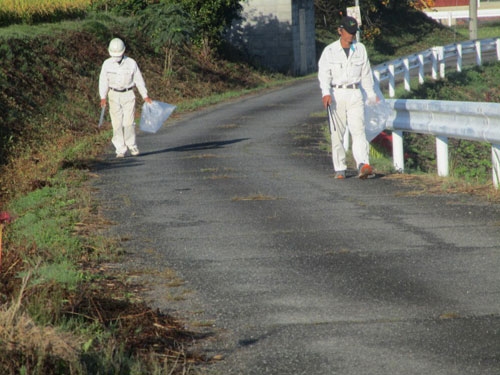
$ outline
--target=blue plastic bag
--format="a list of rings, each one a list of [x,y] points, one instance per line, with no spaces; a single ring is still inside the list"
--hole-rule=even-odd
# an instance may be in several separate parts
[[[176,108],[176,106],[166,103],[158,101],[154,101],[150,104],[146,102],[143,104],[140,123],[140,129],[145,132],[156,133]]]

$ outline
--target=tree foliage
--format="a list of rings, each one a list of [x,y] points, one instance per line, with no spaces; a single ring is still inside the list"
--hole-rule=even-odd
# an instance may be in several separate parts
[[[435,1],[433,0],[414,0],[409,3],[411,3],[410,5],[414,7],[416,9],[424,9],[433,7],[435,5]]]
[[[242,7],[239,0],[164,0],[181,6],[190,14],[191,18],[196,24],[199,33],[194,39],[199,42],[207,39],[211,45],[217,47],[221,41],[223,33],[231,24],[233,20],[237,18]]]
[[[401,19],[401,15],[414,12],[418,9],[422,9],[433,5],[435,0],[360,0],[363,37],[366,39],[373,39],[380,35],[385,26],[389,24],[392,27],[406,21],[405,19]],[[346,8],[356,5],[354,0],[315,0],[316,21],[317,27],[333,30],[337,27],[342,16],[346,15]]]
[[[210,45],[216,47],[220,45],[224,31],[231,25],[233,20],[237,18],[242,7],[239,0],[92,0],[92,9],[109,11],[124,16],[143,14],[143,11],[151,7],[157,7],[161,5],[174,5],[180,7],[189,14],[189,19],[196,25],[197,33],[193,35],[193,41],[200,43],[204,41],[208,41]]]
[[[158,52],[163,52],[165,56],[164,59],[164,73],[169,74],[172,70],[172,63],[178,48],[190,43],[195,31],[194,23],[189,14],[180,6],[175,4],[161,3],[151,5],[139,12],[133,24],[138,29],[144,33],[149,38],[154,49]]]

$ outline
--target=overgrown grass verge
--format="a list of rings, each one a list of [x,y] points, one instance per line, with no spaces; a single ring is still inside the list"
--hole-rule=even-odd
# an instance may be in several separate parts
[[[89,140],[82,140],[72,148],[47,155],[45,175],[38,171],[48,185],[12,200],[6,208],[16,219],[8,225],[4,239],[4,250],[0,280],[0,300],[3,306],[0,312],[0,373],[5,374],[125,374],[163,374],[192,373],[189,367],[208,360],[186,350],[202,335],[187,330],[173,318],[150,309],[139,298],[140,287],[124,283],[125,275],[118,275],[103,267],[103,261],[116,260],[120,254],[116,242],[99,234],[101,228],[111,225],[101,215],[87,182],[90,172],[82,166],[85,160],[93,155],[88,153]],[[56,173],[50,173],[51,168],[58,169]]]

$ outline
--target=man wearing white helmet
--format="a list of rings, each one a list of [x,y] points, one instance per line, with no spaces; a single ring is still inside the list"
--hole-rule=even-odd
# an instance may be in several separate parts
[[[134,126],[135,104],[135,96],[133,88],[136,87],[143,98],[145,102],[152,103],[152,100],[149,98],[143,77],[135,60],[124,55],[125,49],[125,44],[121,39],[115,38],[109,44],[108,51],[111,57],[104,61],[99,78],[99,92],[101,100],[101,107],[105,107],[107,103],[107,96],[109,99],[109,108],[113,131],[113,135],[112,142],[115,148],[117,158],[124,158],[128,148],[133,156],[139,155],[139,151],[136,144],[136,138]]]

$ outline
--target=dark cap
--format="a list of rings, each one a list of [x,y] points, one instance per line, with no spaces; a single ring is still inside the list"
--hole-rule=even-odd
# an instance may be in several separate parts
[[[358,24],[355,18],[348,16],[346,16],[341,19],[340,26],[338,27],[345,29],[348,33],[353,34],[355,34],[358,30]]]

